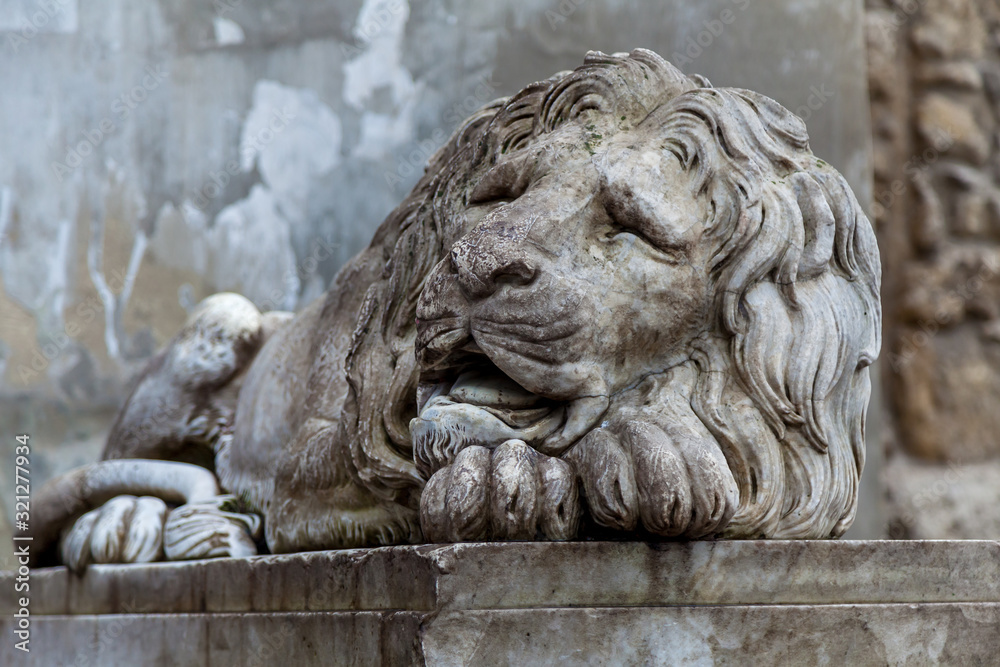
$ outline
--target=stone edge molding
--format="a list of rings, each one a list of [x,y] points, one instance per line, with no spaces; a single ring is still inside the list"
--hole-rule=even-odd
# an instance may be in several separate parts
[[[1000,602],[1000,541],[798,541],[762,540],[685,542],[474,543],[408,546],[132,565],[94,565],[81,577],[62,567],[38,569],[31,574],[31,611],[34,616],[137,613],[250,613],[255,612],[516,609],[555,607],[753,604],[841,604],[973,602]],[[9,615],[15,611],[14,572],[0,573],[0,614]]]
[[[1000,543],[988,541],[722,541],[678,542],[476,543],[396,547],[137,565],[94,565],[81,577],[61,567],[32,572],[33,652],[15,655],[11,642],[0,645],[0,664],[248,664],[548,664],[566,660],[602,664],[709,664],[755,660],[762,664],[805,664],[836,656],[846,664],[988,664],[995,659],[1000,627]],[[13,573],[0,573],[0,632],[11,631]]]

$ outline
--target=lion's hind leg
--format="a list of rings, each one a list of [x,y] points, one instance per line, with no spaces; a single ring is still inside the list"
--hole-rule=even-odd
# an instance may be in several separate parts
[[[125,563],[255,554],[260,525],[259,517],[236,512],[235,498],[220,494],[215,476],[209,471],[191,464],[137,459],[121,459],[91,464],[51,480],[41,490],[34,500],[35,514],[33,537],[37,548],[33,553],[42,557],[50,547],[58,543],[62,563],[79,572],[91,563]]]
[[[282,553],[309,550],[355,548],[396,544],[419,543],[422,539],[417,510],[393,499],[380,497],[367,488],[353,470],[350,455],[339,447],[347,447],[338,438],[338,421],[311,416],[305,420],[293,439],[286,445],[281,466],[275,472],[273,494],[264,509],[266,541],[271,552]]]
[[[342,487],[278,499],[268,508],[265,533],[268,546],[273,553],[284,553],[313,550],[357,548],[422,542],[417,512],[398,504],[376,499],[358,485]]]

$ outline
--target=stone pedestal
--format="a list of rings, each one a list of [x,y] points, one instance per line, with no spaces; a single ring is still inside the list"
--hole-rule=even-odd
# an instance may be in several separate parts
[[[0,575],[0,665],[94,665],[549,664],[559,662],[578,664],[995,664],[1000,651],[1000,543],[980,541],[758,542],[672,543],[499,543],[387,548],[133,566],[94,566],[81,578],[61,568],[33,571],[30,582],[31,654],[14,650],[14,574]]]

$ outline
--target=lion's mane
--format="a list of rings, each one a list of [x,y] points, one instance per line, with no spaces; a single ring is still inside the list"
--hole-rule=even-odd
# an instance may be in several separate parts
[[[842,175],[810,152],[804,122],[772,100],[747,90],[705,88],[684,94],[662,108],[668,145],[687,167],[697,170],[702,186],[708,190],[716,216],[709,226],[718,248],[711,264],[716,284],[716,345],[702,338],[692,356],[702,371],[693,407],[721,445],[740,488],[740,507],[726,531],[729,536],[795,538],[840,536],[854,520],[859,476],[863,466],[865,414],[870,394],[869,366],[879,354],[881,329],[880,266],[873,228]],[[769,435],[749,416],[726,406],[724,380],[735,381],[769,427]]]

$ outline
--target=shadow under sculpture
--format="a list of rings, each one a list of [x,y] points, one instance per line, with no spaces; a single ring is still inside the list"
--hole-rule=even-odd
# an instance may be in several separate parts
[[[431,159],[422,180],[377,231],[371,245],[341,269],[325,295],[298,314],[261,312],[240,295],[210,296],[140,377],[111,431],[103,460],[52,481],[35,501],[36,536],[68,565],[253,554],[263,543],[273,552],[431,542],[612,537],[828,538],[842,535],[855,517],[870,382],[868,369],[880,348],[879,257],[871,225],[841,174],[811,153],[803,121],[766,96],[685,75],[649,50],[625,54],[589,53],[582,67],[531,85],[474,113]]]

